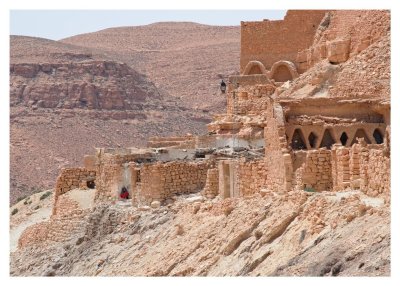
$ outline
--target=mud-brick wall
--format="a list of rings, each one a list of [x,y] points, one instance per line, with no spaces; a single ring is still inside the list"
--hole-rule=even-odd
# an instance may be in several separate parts
[[[238,165],[238,173],[239,191],[241,196],[251,195],[255,193],[259,192],[259,190],[266,186],[268,178],[268,171],[266,167],[265,161],[263,160],[244,161],[240,161]]]
[[[214,162],[210,160],[204,160],[193,162],[177,161],[165,163],[146,164],[140,169],[141,187],[141,196],[145,201],[150,202],[153,200],[163,200],[175,194],[191,193],[203,189],[205,185],[207,176],[207,170],[214,167]]]
[[[320,149],[312,151],[308,151],[306,157],[304,165],[297,171],[301,172],[300,176],[296,176],[296,186],[298,189],[311,188],[318,192],[323,191],[327,191],[332,190],[332,179],[331,156],[331,150]]]
[[[390,157],[386,156],[384,150],[383,146],[376,147],[376,149],[370,146],[366,146],[361,148],[360,165],[361,190],[368,195],[373,196],[383,195],[388,201],[390,198]]]
[[[59,196],[73,189],[78,188],[86,187],[86,181],[94,181],[96,178],[96,171],[92,170],[89,170],[85,168],[63,168],[57,179],[54,197],[54,205],[56,207]],[[53,215],[56,209],[53,208]]]
[[[219,193],[219,175],[218,168],[207,169],[207,176],[205,186],[202,192],[202,194],[208,198],[212,198],[216,197]]]
[[[268,70],[276,62],[280,60],[288,60],[294,62],[298,52],[312,45],[315,33],[321,21],[325,14],[325,11],[319,10],[309,10],[297,11],[291,10],[287,12],[284,20],[270,21],[269,20],[252,22],[241,22],[241,39],[240,70],[242,74],[248,62],[252,60],[257,60],[262,62]]]

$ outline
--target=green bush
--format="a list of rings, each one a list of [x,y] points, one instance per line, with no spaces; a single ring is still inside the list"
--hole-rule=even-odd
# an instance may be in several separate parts
[[[11,215],[16,215],[14,214],[18,213],[18,209],[16,208],[12,210]]]
[[[312,192],[312,193],[316,192],[315,189],[314,189],[310,187],[307,187],[303,190],[307,192]]]
[[[22,196],[16,199],[18,200],[16,201],[17,203],[21,201],[27,197],[25,194],[24,196]]]
[[[47,192],[43,194],[40,196],[40,200],[43,200],[52,194],[52,192],[48,191]]]

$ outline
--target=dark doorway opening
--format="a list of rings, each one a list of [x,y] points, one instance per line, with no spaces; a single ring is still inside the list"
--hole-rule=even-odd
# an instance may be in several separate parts
[[[304,141],[304,139],[303,134],[302,134],[300,129],[296,129],[294,132],[292,139],[291,146],[293,150],[303,150],[307,149],[307,147]]]
[[[87,187],[90,189],[94,189],[95,187],[95,182],[91,180],[92,181],[87,181]]]
[[[376,143],[378,144],[382,144],[384,141],[383,135],[382,134],[379,129],[375,129],[374,134],[373,132],[373,136],[374,138]]]
[[[334,140],[330,130],[328,129],[327,128],[324,132],[324,133],[320,146],[320,148],[326,147],[327,149],[331,149],[332,145],[335,144],[335,140]]]
[[[309,143],[311,148],[316,148],[317,146],[316,147],[317,141],[317,137],[312,131],[308,137]]]
[[[340,138],[341,143],[344,147],[345,146],[348,140],[348,137],[346,133],[344,132],[343,132]]]

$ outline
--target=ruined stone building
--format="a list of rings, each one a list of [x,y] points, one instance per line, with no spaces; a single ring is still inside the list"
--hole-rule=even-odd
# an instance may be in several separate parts
[[[241,37],[240,75],[233,75],[227,80],[226,113],[215,115],[213,121],[208,126],[208,134],[201,136],[189,135],[165,138],[149,138],[148,148],[133,148],[119,149],[97,148],[95,154],[84,157],[84,168],[63,169],[56,183],[56,204],[59,196],[74,188],[96,188],[95,201],[117,200],[122,187],[127,187],[133,206],[149,205],[154,201],[163,202],[174,195],[201,191],[207,198],[249,196],[267,189],[277,192],[289,192],[293,190],[318,191],[339,191],[347,188],[358,189],[372,196],[382,195],[389,200],[390,186],[390,97],[382,91],[369,89],[365,91],[351,83],[351,78],[341,79],[346,62],[364,56],[363,52],[385,33],[385,21],[391,21],[386,11],[363,12],[372,14],[366,16],[359,11],[289,11],[283,20],[273,21],[241,22]],[[356,18],[362,24],[363,17],[376,17],[383,21],[383,26],[367,27],[361,31],[348,31],[343,28]],[[363,72],[355,69],[354,74]]]

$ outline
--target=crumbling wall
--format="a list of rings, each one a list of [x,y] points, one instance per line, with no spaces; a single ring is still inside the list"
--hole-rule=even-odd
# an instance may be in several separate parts
[[[111,199],[117,197],[119,192],[123,184],[126,188],[130,183],[129,179],[130,178],[125,178],[125,174],[128,177],[130,172],[129,165],[136,162],[145,162],[152,159],[153,154],[145,151],[142,152],[132,153],[128,150],[124,153],[118,150],[107,150],[99,149],[97,153],[97,161],[96,170],[97,174],[96,181],[96,195],[95,197],[96,201],[106,201]]]
[[[219,175],[218,168],[212,168],[207,170],[207,176],[205,186],[202,192],[205,197],[209,198],[213,198],[217,196],[219,192]]]
[[[365,146],[361,147],[360,154],[360,173],[361,183],[360,187],[363,192],[370,196],[375,196],[381,195],[387,199],[385,200],[390,200],[390,157],[385,155],[385,151],[383,146],[378,146]]]
[[[53,214],[49,221],[41,222],[28,227],[21,235],[18,241],[18,247],[21,248],[32,245],[37,245],[43,243],[49,244],[55,242],[65,241],[67,238],[72,237],[74,232],[78,232],[83,226],[82,222],[83,218],[90,210],[86,209],[86,210],[80,208],[79,204],[75,201],[68,197],[68,194],[64,194],[59,196],[55,206],[53,208]],[[56,211],[61,210],[63,211]]]
[[[161,201],[175,194],[190,193],[198,191],[204,188],[207,177],[207,170],[214,167],[214,163],[210,160],[202,160],[200,161],[193,161],[189,162],[185,161],[175,161],[166,163],[144,164],[140,171],[141,183],[140,196],[142,201],[144,201],[148,203],[154,200],[158,200]]]
[[[304,190],[305,189],[312,189],[317,192],[326,191],[332,190],[332,179],[331,156],[331,151],[324,149],[319,149],[317,150],[307,151],[305,161],[302,167],[298,168],[296,172],[296,188]]]
[[[69,191],[76,188],[87,188],[87,182],[96,180],[96,171],[92,170],[89,170],[85,168],[63,168],[61,172],[57,179],[56,184],[54,196],[54,201],[53,214],[55,214],[58,208],[56,208],[59,197]]]
[[[241,196],[246,196],[254,194],[267,185],[267,181],[269,176],[266,165],[264,159],[259,160],[250,160],[252,161],[241,160],[238,165],[238,179],[239,191]]]
[[[120,181],[122,177],[123,169],[122,165],[118,164],[112,164],[106,163],[99,166],[98,171],[98,175],[96,179],[96,200],[109,200],[112,198],[117,196],[117,186]]]
[[[265,163],[267,167],[268,180],[266,182],[266,188],[274,191],[281,192],[288,191],[291,189],[293,168],[291,155],[289,153],[285,132],[284,115],[281,105],[277,104],[273,104],[272,98],[268,105],[269,107],[266,111],[266,125],[264,129],[265,147]]]
[[[344,147],[334,147],[332,151],[332,173],[334,186],[334,190],[337,191],[345,189],[349,187],[353,189],[359,189],[369,196],[376,196],[380,195],[384,197],[388,200],[390,199],[390,158],[387,153],[384,145],[376,145],[378,144],[367,145],[363,142],[355,144],[350,148]]]
[[[283,60],[295,62],[296,58],[298,52],[311,46],[316,31],[321,21],[325,14],[325,11],[319,10],[289,10],[283,20],[273,21],[267,20],[251,22],[241,22],[241,40],[240,71],[242,75],[246,66],[251,61],[260,61],[269,70],[274,63]]]
[[[350,186],[351,179],[350,166],[350,149],[342,146],[338,146],[334,145],[332,152],[332,168],[333,190],[338,191],[343,190]],[[354,159],[353,162],[354,165]]]
[[[245,115],[253,115],[262,113],[267,107],[268,102],[265,97],[272,95],[275,90],[275,86],[268,84],[266,85],[256,85],[251,87],[243,88],[239,88],[232,91],[227,94],[229,98],[227,104],[228,104],[227,111],[228,114]]]

